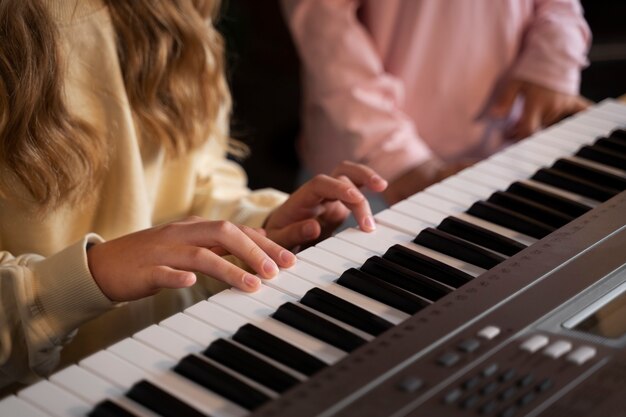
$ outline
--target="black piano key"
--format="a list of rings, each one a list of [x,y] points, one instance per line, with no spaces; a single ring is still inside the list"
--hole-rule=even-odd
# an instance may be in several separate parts
[[[234,340],[252,349],[307,376],[311,376],[323,369],[328,365],[314,356],[251,324],[246,324],[240,328],[232,337]]]
[[[573,217],[576,218],[591,210],[591,207],[581,203],[539,188],[532,186],[532,185],[519,182],[515,182],[507,188],[508,192],[512,193],[536,202],[542,203],[560,212]]]
[[[430,302],[398,287],[364,272],[354,268],[350,268],[344,272],[336,282],[340,285],[397,309],[408,314],[413,314],[430,304]]]
[[[614,138],[607,138],[603,137],[597,139],[594,144],[620,153],[626,156],[626,140],[621,140]]]
[[[444,231],[432,228],[428,228],[421,231],[414,240],[414,242],[421,245],[480,267],[484,269],[490,269],[505,260],[507,258],[469,242],[454,236]]]
[[[126,394],[126,396],[147,408],[164,417],[177,417],[181,416],[198,417],[207,417],[207,415],[201,412],[179,399],[173,396],[147,381],[143,380],[135,384]]]
[[[360,268],[360,270],[390,283],[391,284],[431,301],[435,301],[446,295],[454,289],[427,276],[411,270],[386,259],[376,256],[368,259]]]
[[[591,182],[564,172],[551,168],[540,168],[531,178],[534,180],[548,184],[562,189],[567,190],[592,199],[603,202],[614,196],[618,191],[610,188],[599,186]]]
[[[254,410],[271,399],[270,397],[254,388],[227,372],[195,355],[187,355],[172,369],[177,373],[235,403],[248,410]]]
[[[88,415],[90,417],[137,417],[136,414],[132,413],[113,402],[109,400],[106,400],[99,403]]]
[[[382,318],[366,310],[318,288],[315,288],[308,291],[300,301],[303,304],[334,318],[372,335],[377,336],[394,326],[393,324]]]
[[[478,201],[471,206],[467,212],[472,215],[489,221],[539,239],[544,237],[555,230],[555,228],[510,210],[485,201]]]
[[[273,318],[338,348],[346,352],[351,352],[357,348],[365,344],[366,340],[347,330],[313,313],[302,308],[291,302],[287,302],[279,307],[272,315]]]
[[[552,166],[560,171],[569,173],[578,177],[583,178],[598,185],[613,188],[621,191],[626,190],[626,178],[618,176],[602,170],[587,166],[571,160],[559,159]]]
[[[532,201],[518,195],[504,191],[497,191],[489,197],[487,201],[527,216],[554,227],[558,228],[568,223],[575,218],[561,213],[543,204]]]
[[[617,168],[622,170],[626,169],[626,157],[621,154],[610,149],[599,146],[591,145],[585,145],[578,150],[575,155],[587,159]]]
[[[458,237],[490,249],[511,257],[525,248],[524,244],[494,232],[458,218],[451,216],[444,219],[436,228]]]
[[[609,138],[625,141],[626,143],[626,129],[614,129],[609,136]]]
[[[395,244],[385,252],[383,258],[391,261],[406,268],[423,274],[452,287],[457,288],[473,279],[473,276],[450,266],[440,261],[431,258],[423,254],[410,249],[402,245]]]
[[[206,356],[227,367],[232,369],[245,376],[279,393],[284,392],[295,385],[299,383],[298,379],[251,353],[231,342],[224,339],[218,339],[209,346],[203,353]]]

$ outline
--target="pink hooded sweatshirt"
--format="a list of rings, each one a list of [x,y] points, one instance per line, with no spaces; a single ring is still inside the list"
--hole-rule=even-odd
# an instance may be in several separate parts
[[[341,160],[348,159],[368,164],[390,181],[434,155],[449,161],[466,157],[485,157],[503,145],[501,131],[506,123],[485,116],[485,112],[503,81],[509,77],[533,82],[560,92],[576,94],[590,41],[590,33],[577,0],[282,0],[284,11],[302,60],[304,84],[303,125],[300,141],[300,154],[308,168],[314,172],[328,172]]]

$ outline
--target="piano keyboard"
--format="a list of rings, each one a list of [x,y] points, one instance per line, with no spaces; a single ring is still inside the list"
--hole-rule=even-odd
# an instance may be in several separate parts
[[[0,416],[200,416],[233,417],[253,415],[282,415],[267,405],[278,402],[293,387],[330,383],[318,378],[326,369],[343,366],[354,351],[364,352],[381,335],[422,314],[436,312],[465,285],[625,190],[626,188],[626,106],[610,99],[527,139],[377,214],[377,230],[369,234],[350,228],[298,254],[299,262],[252,294],[228,289],[136,334],[0,401]],[[424,384],[420,378],[404,379],[403,389],[414,393]],[[341,404],[314,415],[340,415],[348,399]],[[487,339],[495,337],[500,329],[487,325],[482,336]],[[438,343],[425,334],[423,352],[428,352]],[[468,312],[467,322],[480,315]],[[502,299],[492,299],[492,305],[497,305]],[[438,359],[454,361],[454,356]]]

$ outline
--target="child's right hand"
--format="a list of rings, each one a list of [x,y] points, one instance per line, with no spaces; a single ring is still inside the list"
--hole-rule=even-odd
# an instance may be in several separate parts
[[[113,301],[128,301],[145,297],[154,294],[163,288],[181,288],[193,285],[196,280],[194,270],[225,282],[244,291],[255,291],[260,285],[259,278],[227,261],[221,257],[230,253],[247,264],[263,278],[270,278],[277,274],[278,267],[289,267],[297,261],[293,254],[267,238],[261,233],[247,226],[240,226],[224,221],[210,221],[197,217],[158,226],[137,232],[93,246],[87,252],[90,271],[103,293]]]

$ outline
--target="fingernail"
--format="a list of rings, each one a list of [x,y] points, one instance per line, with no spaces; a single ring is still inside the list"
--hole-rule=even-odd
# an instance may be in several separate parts
[[[371,216],[367,216],[363,221],[364,225],[367,229],[372,231],[376,229],[376,226],[374,220]]]
[[[382,182],[386,182],[382,177],[376,174],[370,178],[370,181],[375,183]]]
[[[254,287],[258,286],[260,282],[259,278],[253,275],[249,274],[247,274],[244,279],[245,284],[250,287]]]
[[[269,275],[271,276],[275,275],[278,271],[278,267],[277,266],[272,260],[268,259],[266,259],[263,263],[262,267],[264,272]]]
[[[282,264],[289,265],[295,263],[296,259],[295,255],[293,255],[290,251],[284,250],[282,250],[279,255],[279,259],[280,259]]]

